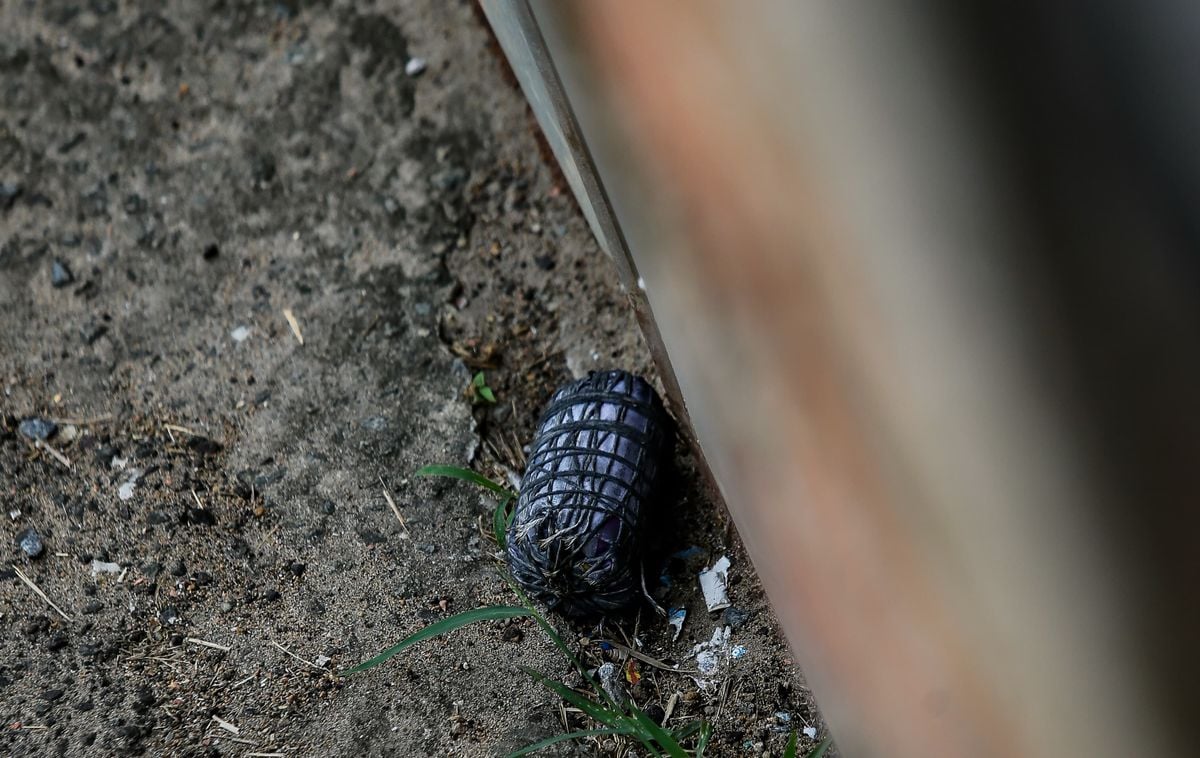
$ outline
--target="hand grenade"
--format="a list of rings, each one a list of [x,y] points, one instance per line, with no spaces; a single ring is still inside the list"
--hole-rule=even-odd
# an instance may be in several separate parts
[[[511,574],[530,594],[550,607],[575,617],[593,617],[626,609],[635,603],[642,589],[642,555],[650,510],[660,506],[660,485],[673,441],[671,421],[658,395],[647,381],[622,370],[597,372],[557,389],[542,417],[528,459],[506,543]]]

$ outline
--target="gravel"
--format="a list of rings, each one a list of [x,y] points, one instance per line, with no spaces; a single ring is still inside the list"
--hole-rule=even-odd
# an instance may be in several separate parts
[[[17,541],[20,548],[29,558],[34,559],[40,557],[44,550],[44,543],[40,535],[33,528],[27,528],[20,533],[17,537]]]
[[[44,441],[54,436],[58,430],[58,426],[54,421],[39,417],[31,417],[21,421],[18,428],[21,434],[32,440],[39,440]]]

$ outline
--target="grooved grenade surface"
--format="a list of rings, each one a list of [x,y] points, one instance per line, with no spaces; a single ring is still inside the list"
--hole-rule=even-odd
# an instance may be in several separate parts
[[[531,449],[507,540],[508,563],[516,580],[544,604],[573,616],[595,616],[628,608],[637,600],[641,591],[641,562],[648,510],[653,507],[671,445],[671,422],[658,395],[646,380],[623,371],[597,372],[557,389],[542,418]]]

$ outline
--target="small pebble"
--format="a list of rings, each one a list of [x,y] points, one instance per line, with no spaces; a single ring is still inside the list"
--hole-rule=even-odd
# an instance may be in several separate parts
[[[610,662],[606,662],[599,667],[597,671],[602,687],[612,700],[622,708],[627,700],[627,695],[621,682],[621,677],[619,671],[615,665]]]
[[[44,552],[44,544],[42,539],[38,533],[31,528],[27,528],[18,535],[17,540],[20,547],[29,558],[37,558]]]
[[[194,508],[187,508],[183,519],[185,523],[204,526],[212,526],[216,524],[216,520],[212,512],[206,509]]]
[[[729,626],[732,630],[736,630],[742,627],[749,619],[753,617],[753,612],[742,610],[735,607],[732,606],[725,608],[722,616],[722,623]]]
[[[454,191],[465,182],[468,176],[466,171],[456,167],[443,170],[436,173],[430,178],[431,183],[435,188],[444,192]],[[459,308],[465,307],[465,304]]]
[[[230,335],[233,340],[238,343],[242,342],[248,338],[250,334],[250,329],[245,326],[239,326],[231,331]]]
[[[327,515],[332,515],[336,512],[336,508],[335,503],[331,500],[325,500],[321,506],[322,512]]]
[[[408,60],[405,65],[405,72],[408,77],[416,77],[423,73],[427,67],[427,63],[424,59],[417,57],[413,57]]]
[[[215,244],[210,244],[205,247],[202,254],[204,260],[210,261],[216,259],[219,255],[219,246]]]
[[[56,288],[61,288],[71,284],[74,280],[72,272],[66,263],[57,259],[53,262],[51,274],[51,285]]]
[[[358,530],[358,535],[366,544],[371,545],[382,544],[387,542],[387,537],[375,531],[367,529]]]
[[[289,571],[295,576],[298,577],[302,576],[306,569],[306,564],[298,562],[292,562],[288,567]]]
[[[663,707],[655,703],[651,703],[645,710],[646,715],[650,717],[656,724],[662,725],[665,718],[665,713]]]
[[[275,601],[279,600],[281,596],[279,592],[276,589],[272,588],[266,591],[265,596],[266,600],[271,601]]]
[[[86,345],[92,345],[101,337],[107,333],[109,327],[92,319],[80,327],[80,336]]]
[[[362,427],[372,431],[383,431],[387,426],[387,419],[382,416],[373,416],[366,419],[361,422]]]
[[[0,183],[0,209],[6,210],[12,207],[15,201],[22,193],[23,189],[20,185],[5,183]]]
[[[20,422],[18,428],[21,434],[30,439],[37,440],[45,440],[55,435],[58,429],[57,424],[50,420],[39,417],[32,417],[24,419]]]

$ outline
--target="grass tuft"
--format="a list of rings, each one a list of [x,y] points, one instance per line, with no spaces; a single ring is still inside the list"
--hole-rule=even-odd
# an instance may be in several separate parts
[[[515,606],[487,606],[463,612],[431,624],[406,638],[396,645],[385,650],[376,656],[341,673],[342,676],[357,674],[380,665],[395,655],[416,644],[475,622],[489,620],[500,620],[530,616],[529,609]]]
[[[521,606],[487,606],[460,613],[429,625],[372,658],[343,672],[343,676],[361,673],[383,663],[410,646],[479,621],[532,617],[542,630],[584,678],[592,691],[590,695],[581,693],[533,669],[521,667],[526,674],[603,727],[570,732],[550,737],[509,754],[509,758],[517,758],[562,742],[600,736],[623,736],[638,740],[651,756],[676,758],[703,757],[713,733],[712,725],[701,718],[670,731],[658,724],[632,702],[622,705],[614,701],[510,576],[505,574],[503,578],[520,600]],[[441,476],[471,482],[502,496],[493,514],[493,531],[498,545],[505,548],[507,530],[512,518],[512,511],[509,507],[516,494],[509,489],[469,469],[443,465],[430,465],[417,470],[416,476]],[[806,758],[822,758],[832,742],[827,737]],[[784,758],[796,758],[797,734],[793,731]],[[696,736],[695,746],[689,751],[681,744]],[[475,380],[486,389],[480,372]]]

